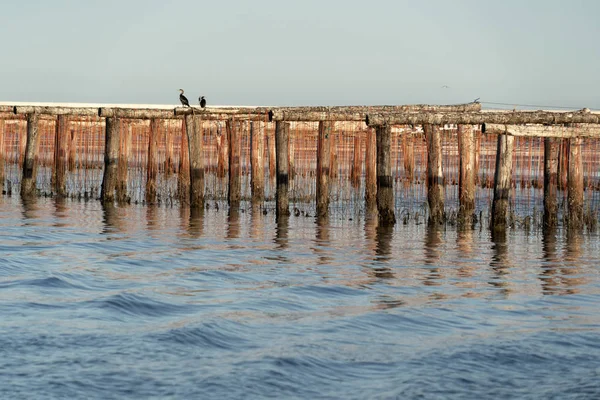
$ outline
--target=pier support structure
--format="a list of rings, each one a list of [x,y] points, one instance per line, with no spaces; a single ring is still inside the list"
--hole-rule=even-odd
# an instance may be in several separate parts
[[[104,172],[101,191],[101,200],[105,203],[112,203],[115,199],[115,192],[117,177],[118,158],[119,146],[119,120],[113,117],[106,118],[105,135]]]
[[[275,139],[276,155],[276,217],[290,215],[289,206],[289,197],[288,193],[289,177],[289,164],[288,160],[289,148],[289,133],[290,125],[288,122],[278,121],[276,123]]]
[[[501,230],[506,228],[507,220],[509,209],[510,194],[512,182],[512,170],[514,143],[514,137],[507,134],[499,134],[497,141],[496,166],[494,178],[494,195],[491,214],[491,228],[494,230]]]
[[[396,222],[394,208],[395,210],[393,186],[393,180],[391,172],[391,126],[387,125],[380,125],[376,127],[377,147],[377,204],[379,215],[379,221],[380,225],[394,225]]]
[[[441,136],[439,126],[430,124],[426,124],[422,126],[425,133],[427,144],[427,190],[429,209],[429,217],[428,222],[431,224],[441,224],[445,221],[444,202],[444,189],[442,163],[442,157]]]
[[[317,147],[316,196],[316,217],[321,218],[327,216],[329,207],[329,183],[330,179],[331,149],[330,141],[334,131],[335,123],[328,121],[321,121],[319,124]]]

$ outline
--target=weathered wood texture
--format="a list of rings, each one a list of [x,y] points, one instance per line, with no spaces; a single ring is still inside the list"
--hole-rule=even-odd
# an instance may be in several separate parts
[[[509,135],[498,135],[497,143],[496,166],[494,180],[494,196],[492,205],[491,228],[497,230],[505,229],[509,210],[510,193],[511,189],[512,171],[514,144],[514,137]]]
[[[544,223],[545,227],[553,227],[557,225],[558,221],[557,185],[558,183],[558,152],[559,146],[558,139],[554,138],[545,138],[544,143]]]
[[[366,210],[372,210],[376,208],[377,190],[377,140],[375,128],[368,128],[366,134],[365,159],[365,194]]]
[[[70,137],[68,116],[63,115],[59,115],[56,124],[54,155],[54,165],[52,179],[52,187],[57,196],[62,197],[67,196],[66,183],[66,174],[68,166],[69,141]]]
[[[475,209],[475,135],[472,125],[458,125],[458,137],[460,164],[459,179],[459,220],[462,224],[469,225],[473,222],[473,213]]]
[[[361,132],[356,132],[353,139],[353,154],[351,176],[351,185],[356,188],[359,187],[361,179],[362,173],[362,151],[361,147],[362,141]]]
[[[443,223],[445,219],[444,204],[444,189],[442,163],[442,155],[441,134],[438,126],[427,124],[423,126],[427,143],[427,187],[429,211],[429,218],[428,220],[430,224],[439,224]]]
[[[161,121],[160,119],[152,119],[150,122],[150,127],[148,145],[148,154],[146,171],[147,175],[145,193],[145,199],[147,204],[154,204],[156,200],[157,192],[158,161],[158,141],[160,133]]]
[[[600,124],[600,114],[596,114],[585,112],[558,112],[536,111],[519,111],[517,112],[440,112],[418,113],[410,112],[389,114],[377,113],[371,113],[366,116],[366,122],[368,126],[389,125],[403,125],[407,124],[414,125],[431,124],[435,125],[454,124],[496,124],[509,125],[532,124],[566,124],[575,123]]]
[[[238,208],[241,200],[241,127],[241,121],[233,120],[227,120],[226,127],[228,133],[229,151],[229,174],[228,197],[230,208]]]
[[[515,125],[486,124],[486,133],[494,134],[508,132],[508,135],[528,137],[545,137],[560,138],[583,137],[600,137],[600,125],[596,124],[582,124],[576,127],[571,127],[563,125],[541,125],[537,124]]]
[[[4,168],[5,158],[5,149],[4,142],[5,120],[0,118],[0,191],[4,191],[5,172]]]
[[[251,188],[252,202],[255,203],[264,201],[264,192],[265,188],[264,183],[264,177],[265,173],[264,168],[264,123],[260,122],[250,122],[251,146]]]
[[[116,118],[118,129],[119,144],[117,170],[116,197],[117,202],[124,203],[130,201],[130,197],[128,195],[128,189],[129,163],[131,152],[131,147],[133,131],[133,127],[130,121],[126,121]]]
[[[185,126],[185,121],[182,121],[181,130],[181,138],[180,159],[178,179],[178,195],[181,206],[189,206],[190,202],[190,161],[188,137]]]
[[[328,214],[329,204],[329,189],[330,167],[330,152],[331,148],[330,141],[334,132],[334,122],[329,121],[325,122],[323,121],[319,123],[317,148],[316,195],[316,217],[323,217]]]
[[[190,206],[193,208],[203,208],[204,204],[204,173],[203,138],[203,130],[201,126],[201,122],[199,117],[195,115],[186,115],[185,120],[186,130],[188,138],[189,153],[190,159]]]
[[[582,138],[570,138],[569,143],[568,182],[568,229],[579,229],[583,228],[584,222],[584,190],[583,167],[583,162],[581,149],[582,147]]]
[[[227,130],[227,125],[224,133],[219,130],[217,132],[217,136],[216,140],[217,144],[217,178],[224,178],[229,169],[229,142]]]
[[[393,181],[391,173],[391,127],[387,125],[382,126],[377,126],[376,130],[377,144],[377,204],[379,215],[379,221],[380,225],[393,225],[396,221],[394,210],[395,206],[394,202]]]
[[[403,146],[403,163],[406,177],[408,182],[412,182],[414,178],[415,165],[414,148],[414,136],[410,134],[402,134]]]
[[[29,114],[36,113],[34,114],[57,115],[89,116],[98,116],[98,108],[94,107],[66,107],[44,106],[14,106],[13,109],[14,114]]]
[[[39,115],[34,113],[27,115],[27,132],[25,154],[23,164],[23,173],[21,185],[21,196],[26,197],[31,196],[36,194],[37,162],[37,158],[39,143],[39,131],[38,127]]]
[[[114,118],[106,118],[105,135],[104,172],[101,191],[101,201],[107,203],[112,203],[115,198],[115,191],[117,180],[118,157],[120,140],[119,135],[119,121]]]
[[[289,206],[289,196],[288,192],[289,182],[289,170],[288,153],[290,124],[279,120],[276,124],[275,135],[276,159],[276,217],[290,215]]]
[[[70,172],[74,171],[76,167],[77,148],[77,144],[78,136],[77,131],[71,124],[68,129],[69,130],[68,139],[69,144],[68,145],[68,154],[69,152],[68,161],[68,168]]]

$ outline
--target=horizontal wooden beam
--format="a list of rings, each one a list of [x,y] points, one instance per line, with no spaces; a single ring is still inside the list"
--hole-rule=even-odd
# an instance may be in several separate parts
[[[162,109],[146,109],[124,108],[101,107],[97,109],[97,115],[105,118],[109,117],[137,119],[152,119],[156,118],[161,119],[180,119],[180,117],[176,117],[172,109],[168,110]]]
[[[13,107],[14,106],[6,105],[0,105],[0,113],[12,113],[14,112]]]
[[[58,115],[65,115],[88,116],[98,116],[98,108],[94,107],[65,107],[43,106],[14,106],[13,109],[14,114],[20,115],[25,114],[35,114]]]
[[[486,133],[498,134],[505,133],[514,136],[539,137],[569,138],[582,137],[600,138],[600,124],[575,124],[578,126],[552,125],[512,125],[490,124],[486,124]]]
[[[591,113],[587,111],[573,112],[524,111],[512,111],[510,112],[434,112],[412,113],[381,113],[367,114],[365,120],[368,126],[395,125],[414,125],[433,124],[437,125],[452,124],[499,124],[506,125],[539,124],[555,125],[576,123],[593,124],[600,124],[600,114]]]
[[[204,108],[194,107],[178,107],[174,109],[174,115],[179,116],[194,114],[197,115],[204,115],[208,116],[211,114],[235,116],[242,115],[267,116],[270,110],[269,108],[263,107],[208,107]]]

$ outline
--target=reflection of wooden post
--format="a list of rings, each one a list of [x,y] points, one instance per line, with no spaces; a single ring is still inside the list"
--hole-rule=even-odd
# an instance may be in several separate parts
[[[120,134],[119,129],[119,120],[113,117],[106,118],[105,131],[105,144],[104,167],[104,172],[101,193],[101,200],[106,203],[113,203],[115,196],[115,189],[117,181],[117,173],[119,149],[119,138]]]
[[[320,121],[317,146],[317,160],[316,205],[316,216],[319,218],[327,216],[329,207],[329,200],[330,156],[331,147],[330,142],[332,138],[334,130],[334,122],[328,121]]]
[[[429,223],[436,224],[444,223],[444,191],[443,180],[442,159],[441,136],[439,126],[427,124],[423,126],[427,142],[427,181],[428,201],[430,212],[429,219]]]
[[[377,204],[378,208],[380,225],[392,225],[396,223],[394,208],[393,179],[391,173],[391,127],[386,125],[376,127],[377,147]]]
[[[185,122],[188,139],[190,162],[190,206],[193,208],[203,208],[204,204],[204,170],[203,147],[203,130],[201,126],[198,117],[189,114],[185,116]]]
[[[39,144],[39,128],[38,130],[39,115],[35,113],[27,114],[27,131],[26,146],[24,154],[23,169],[23,174],[21,186],[21,195],[24,197],[31,196],[36,194],[37,162],[37,156]]]
[[[182,121],[181,130],[181,139],[180,158],[178,182],[178,196],[181,205],[188,206],[190,201],[190,168],[189,147],[187,133],[185,127],[185,121]]]
[[[262,202],[264,198],[264,125],[262,122],[251,122],[250,128],[251,134],[251,182],[252,202]]]
[[[460,204],[459,215],[459,220],[466,225],[472,223],[472,217],[475,207],[475,142],[474,133],[472,125],[458,125],[458,134],[460,162],[459,187],[459,200]]]
[[[353,155],[353,164],[351,174],[351,183],[353,187],[357,187],[360,185],[360,181],[362,173],[361,142],[361,132],[354,132]]]
[[[557,201],[558,165],[558,152],[559,144],[556,138],[544,138],[544,223],[545,227],[553,227],[557,225],[558,218],[557,217],[558,210]]]
[[[131,121],[126,124],[122,121],[118,121],[117,128],[120,132],[118,136],[119,138],[119,149],[118,158],[117,175],[116,196],[117,202],[127,202],[128,165],[128,160],[130,159],[132,135],[132,127]]]
[[[147,174],[145,198],[147,203],[151,204],[155,202],[157,191],[157,185],[156,181],[158,173],[158,140],[161,121],[155,118],[150,120],[150,129],[148,145]]]
[[[372,210],[376,204],[377,186],[377,142],[376,133],[373,128],[368,128],[366,135],[365,164],[365,194],[366,210]]]
[[[403,161],[406,177],[409,183],[412,183],[414,176],[414,140],[413,135],[405,132],[402,136],[403,138]]]
[[[509,209],[509,202],[511,186],[513,153],[514,145],[514,137],[506,134],[498,135],[497,145],[496,166],[494,180],[494,197],[492,207],[491,228],[495,230],[501,230],[506,228],[507,217]]]
[[[568,225],[569,229],[582,229],[584,224],[583,218],[584,214],[583,212],[584,192],[583,167],[581,150],[582,144],[582,138],[570,138],[568,144],[569,151],[568,172],[568,212],[569,210]]]
[[[3,191],[4,183],[4,177],[5,179],[4,172],[5,154],[4,139],[5,121],[4,119],[0,119],[0,191]]]
[[[69,155],[68,158],[68,168],[70,172],[74,171],[76,168],[77,141],[78,139],[77,134],[77,130],[70,126],[70,134],[68,148]]]
[[[241,200],[241,148],[240,121],[228,120],[226,124],[228,134],[229,148],[229,184],[228,199],[230,208],[238,208]]]
[[[52,186],[57,196],[64,197],[67,195],[66,188],[66,176],[68,156],[69,138],[69,134],[68,130],[69,122],[66,115],[59,115],[57,119],[55,135],[54,160],[54,165],[52,179]]]
[[[288,150],[289,142],[289,135],[290,123],[277,120],[276,125],[275,139],[276,155],[276,217],[289,215],[289,199],[288,195],[289,175]]]

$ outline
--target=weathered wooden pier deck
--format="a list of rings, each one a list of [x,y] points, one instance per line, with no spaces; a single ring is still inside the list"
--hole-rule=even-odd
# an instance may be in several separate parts
[[[277,216],[300,212],[301,204],[312,204],[311,214],[324,218],[335,205],[378,215],[381,224],[394,224],[397,218],[410,219],[410,206],[421,211],[431,225],[453,221],[467,227],[481,219],[482,207],[490,205],[489,224],[492,229],[502,229],[514,223],[515,210],[525,209],[524,220],[539,209],[544,211],[539,225],[554,226],[564,221],[571,230],[597,226],[600,204],[600,163],[598,159],[600,139],[600,114],[586,110],[564,112],[534,111],[482,111],[479,103],[443,106],[428,105],[320,107],[257,107],[157,108],[57,105],[0,105],[0,177],[5,195],[17,192],[24,197],[44,195],[98,199],[103,202],[136,202],[174,204],[202,209],[213,200],[227,200],[231,209],[238,209],[243,200],[262,207],[273,200]]]

